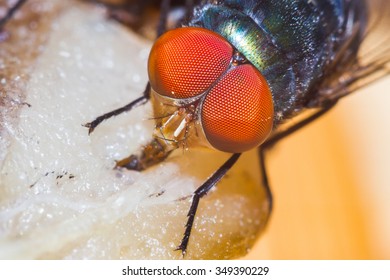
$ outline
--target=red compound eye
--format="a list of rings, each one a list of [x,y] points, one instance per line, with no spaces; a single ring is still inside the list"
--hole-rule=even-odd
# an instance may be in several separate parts
[[[263,76],[251,65],[241,65],[227,72],[215,86],[210,91],[204,101],[201,113],[201,120],[203,129],[206,136],[211,145],[215,148],[222,151],[233,153],[243,152],[258,146],[266,139],[272,130],[273,118],[273,103],[270,90]]]
[[[194,27],[186,27],[169,31],[160,37],[155,43],[151,51],[148,64],[149,80],[153,89],[160,94],[172,98],[186,98],[193,97],[203,92],[210,87],[213,82],[225,72],[230,62],[233,52],[233,48],[224,38],[217,34],[206,29]]]

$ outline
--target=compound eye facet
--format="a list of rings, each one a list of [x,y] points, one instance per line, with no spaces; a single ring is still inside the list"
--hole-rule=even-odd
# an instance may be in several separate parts
[[[228,68],[233,52],[233,48],[224,38],[217,34],[206,29],[195,27],[184,27],[169,31],[162,35],[155,43],[150,53],[148,64],[149,80],[153,89],[161,95],[173,98],[188,98],[196,96],[200,94],[210,87]]]
[[[224,152],[235,153],[244,152],[260,145],[268,136],[272,130],[273,122],[273,104],[271,92],[265,79],[252,65],[246,64],[234,68],[228,71],[209,92],[204,101],[201,113],[201,122],[206,138],[213,147]]]

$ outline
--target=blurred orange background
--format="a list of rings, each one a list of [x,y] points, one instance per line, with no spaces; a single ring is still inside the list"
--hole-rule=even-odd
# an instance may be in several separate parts
[[[279,143],[269,152],[267,160],[270,180],[275,202],[272,216],[268,227],[246,259],[390,259],[390,207],[389,203],[390,193],[390,77],[380,81],[341,100],[332,111],[319,120]]]

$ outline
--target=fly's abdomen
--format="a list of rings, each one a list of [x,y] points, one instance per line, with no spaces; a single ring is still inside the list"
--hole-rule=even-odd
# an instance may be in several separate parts
[[[185,25],[202,27],[213,31],[223,36],[252,64],[264,75],[271,89],[274,101],[275,115],[274,120],[276,124],[303,108],[312,89],[316,86],[339,46],[341,39],[345,37],[345,25],[346,9],[343,4],[350,1],[320,0],[302,0],[298,1],[286,0],[227,0],[225,1],[212,1],[196,10],[192,19]]]

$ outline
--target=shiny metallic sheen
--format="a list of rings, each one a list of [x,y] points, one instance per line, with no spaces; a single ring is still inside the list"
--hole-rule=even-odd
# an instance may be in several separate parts
[[[223,36],[258,69],[262,72],[267,69],[268,65],[276,63],[277,59],[281,54],[279,50],[271,43],[269,41],[253,20],[249,17],[242,13],[228,8],[216,6],[210,6],[205,12],[200,19],[202,22],[202,27],[209,29]]]
[[[317,91],[327,67],[332,63],[334,57],[354,31],[348,26],[358,20],[360,25],[358,32],[363,34],[365,27],[364,20],[365,2],[360,0],[323,0],[319,1],[307,0],[236,0],[214,1],[206,1],[194,11],[193,16],[182,26],[195,26],[207,28],[223,36],[257,68],[267,80],[272,92],[275,108],[275,125],[294,115],[303,109],[308,101]]]

